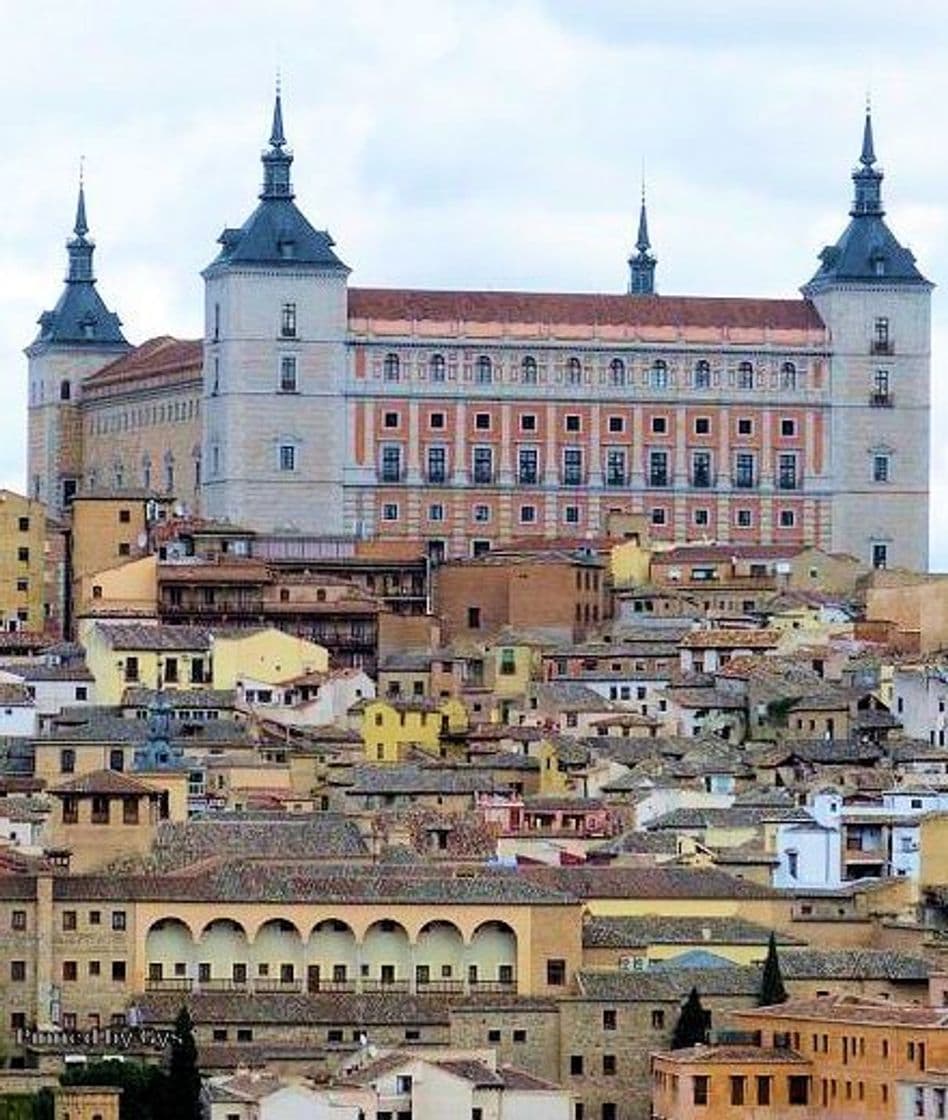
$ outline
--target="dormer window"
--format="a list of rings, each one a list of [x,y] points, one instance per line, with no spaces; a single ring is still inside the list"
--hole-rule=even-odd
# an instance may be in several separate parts
[[[278,251],[282,259],[295,259],[295,250],[296,244],[294,240],[290,239],[282,239],[278,241]]]
[[[80,328],[84,339],[90,340],[95,338],[96,334],[96,323],[93,317],[86,317],[80,324]]]

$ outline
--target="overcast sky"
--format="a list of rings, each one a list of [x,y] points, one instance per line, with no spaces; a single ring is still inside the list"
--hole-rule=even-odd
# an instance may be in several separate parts
[[[202,312],[200,270],[214,255],[221,228],[240,224],[255,204],[277,65],[282,69],[285,117],[298,201],[313,223],[330,230],[356,284],[594,291],[623,291],[644,160],[659,291],[671,294],[792,296],[815,270],[818,249],[837,238],[846,221],[866,90],[870,87],[889,223],[929,278],[942,285],[948,272],[947,15],[943,0],[796,0],[792,5],[746,0],[333,0],[196,0],[61,2],[7,3],[0,85],[4,201],[0,240],[0,354],[3,362],[0,485],[25,488],[26,363],[21,350],[35,334],[35,319],[60,293],[80,155],[85,155],[88,208],[101,293],[135,344],[158,334],[198,337]],[[948,569],[948,511],[940,500],[948,474],[944,433],[948,394],[940,369],[948,350],[948,302],[935,290],[933,350],[933,565]]]

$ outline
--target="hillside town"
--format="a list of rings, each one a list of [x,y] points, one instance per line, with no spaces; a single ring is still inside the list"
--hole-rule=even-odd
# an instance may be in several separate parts
[[[611,537],[520,542],[434,567],[406,546],[357,543],[351,556],[262,557],[254,531],[175,513],[173,505],[135,493],[75,497],[67,528],[29,500],[5,492],[2,569],[29,572],[30,586],[65,589],[62,600],[43,598],[40,625],[1,634],[0,902],[8,961],[0,977],[10,1078],[38,1086],[66,1061],[115,1054],[156,1061],[183,1006],[191,1016],[210,1117],[287,1115],[341,1117],[525,1116],[625,1120],[687,1116],[703,1101],[731,1117],[770,1101],[771,1116],[808,1101],[863,1102],[872,1115],[901,1115],[899,1101],[944,1100],[948,1051],[948,748],[946,741],[948,583],[805,546],[652,543],[644,525],[618,519]],[[775,954],[785,1000],[762,1007],[765,961]],[[690,994],[699,1001],[699,1028],[686,1046],[673,1048]]]
[[[947,1117],[948,1097],[948,577],[929,573],[931,283],[886,223],[871,108],[859,117],[848,219],[794,298],[660,295],[643,185],[625,290],[606,294],[356,287],[331,235],[298,208],[278,80],[256,202],[241,226],[225,225],[203,277],[202,337],[161,334],[134,345],[97,284],[85,179],[80,178],[63,288],[27,347],[26,484],[0,495],[0,1120],[719,1120]]]

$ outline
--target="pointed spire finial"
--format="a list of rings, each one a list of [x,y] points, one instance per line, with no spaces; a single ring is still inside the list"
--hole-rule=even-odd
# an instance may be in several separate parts
[[[867,92],[865,118],[860,163],[865,167],[871,167],[876,161],[874,149],[871,110],[871,101],[870,96]]]
[[[640,253],[646,253],[651,249],[647,224],[646,191],[643,170],[643,175],[641,187],[641,193],[640,212],[636,246]]]
[[[79,187],[76,216],[74,228],[74,232],[76,236],[82,238],[88,231],[88,225],[86,215],[84,192],[84,156],[81,155],[79,169]]]
[[[281,96],[281,74],[277,69],[275,91],[275,98],[271,132],[269,142],[273,148],[282,148],[286,142],[283,126]]]

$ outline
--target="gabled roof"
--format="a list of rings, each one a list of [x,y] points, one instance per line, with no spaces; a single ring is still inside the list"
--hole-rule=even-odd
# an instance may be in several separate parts
[[[157,798],[160,792],[153,787],[125,773],[106,769],[88,773],[49,788],[48,793],[55,794],[135,796],[147,795]]]

